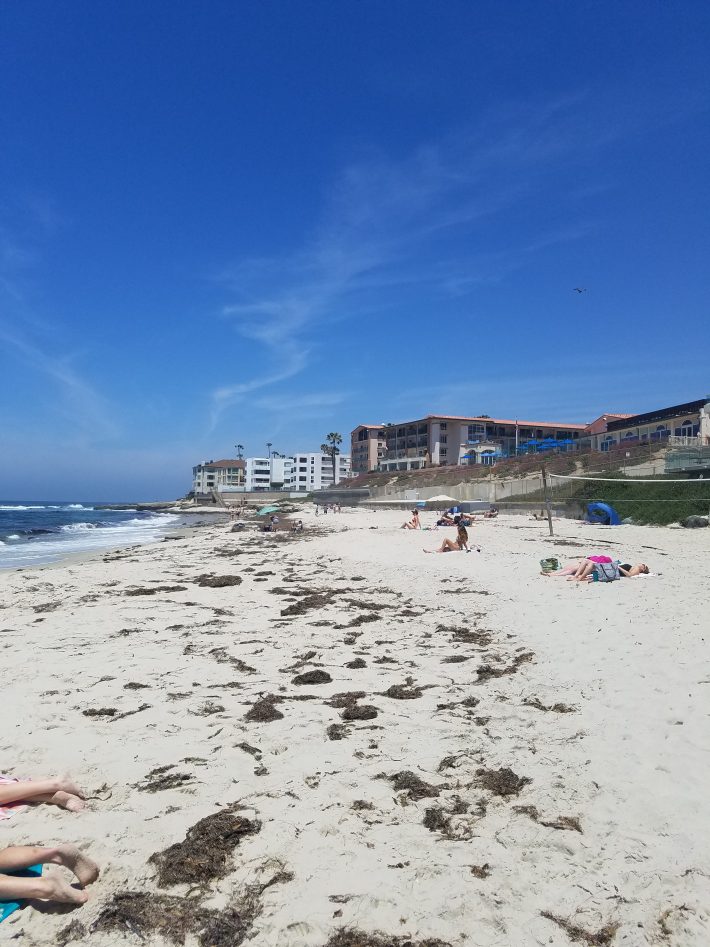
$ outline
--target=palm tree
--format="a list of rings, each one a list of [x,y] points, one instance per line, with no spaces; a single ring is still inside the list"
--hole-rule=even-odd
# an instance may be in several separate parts
[[[321,445],[321,451],[325,454],[331,457],[333,473],[333,485],[336,485],[336,458],[340,451],[339,446],[342,442],[342,437],[340,433],[332,432],[326,435],[326,443]]]
[[[267,442],[266,447],[267,445],[267,456],[269,457],[271,456],[271,452],[272,442]]]
[[[238,444],[234,446],[236,446],[237,454],[238,459],[242,459],[244,449],[244,445],[240,444]]]

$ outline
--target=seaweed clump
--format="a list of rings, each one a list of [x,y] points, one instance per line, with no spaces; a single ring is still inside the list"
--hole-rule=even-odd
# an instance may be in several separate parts
[[[517,796],[524,786],[533,781],[528,777],[520,777],[509,768],[501,768],[497,770],[480,768],[476,771],[479,785],[493,794],[502,797]]]
[[[269,695],[256,701],[244,717],[248,722],[258,722],[262,723],[269,722],[284,718],[284,716],[274,705],[284,699],[273,695]]]
[[[222,878],[230,872],[229,860],[232,853],[244,836],[259,833],[262,823],[237,814],[238,804],[232,804],[217,812],[200,820],[187,831],[184,840],[150,856],[148,862],[158,867],[158,885],[162,887],[185,883],[192,884],[201,884],[208,881]]]
[[[406,936],[402,937],[391,935],[386,935],[380,932],[365,932],[352,928],[342,928],[332,935],[323,947],[453,947],[450,943],[434,938],[429,938],[415,941]]]
[[[410,771],[401,771],[388,778],[393,784],[394,791],[406,791],[411,800],[416,801],[425,798],[439,797],[441,787],[437,787],[424,781]]]

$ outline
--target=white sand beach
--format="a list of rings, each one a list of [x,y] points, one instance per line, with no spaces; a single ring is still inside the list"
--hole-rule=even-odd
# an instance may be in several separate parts
[[[710,710],[710,645],[707,531],[628,526],[605,529],[559,520],[551,542],[546,524],[507,514],[468,530],[481,552],[423,555],[455,531],[400,531],[403,512],[346,510],[317,519],[308,511],[303,536],[231,533],[226,525],[209,526],[181,538],[61,565],[0,573],[0,639],[3,679],[0,773],[35,778],[69,771],[93,798],[81,814],[38,805],[0,822],[0,845],[74,841],[103,867],[88,904],[75,910],[25,907],[0,925],[0,940],[28,945],[250,945],[261,947],[472,945],[479,947],[592,945],[700,947],[710,943],[710,855],[708,714]],[[608,550],[615,558],[650,564],[651,576],[585,585],[539,576],[539,559],[551,554],[565,560]],[[206,842],[198,831],[164,859],[149,860],[184,839],[196,822],[223,813]],[[241,584],[213,587],[196,581],[203,575],[240,577]],[[153,896],[160,897],[152,929],[144,919]]]

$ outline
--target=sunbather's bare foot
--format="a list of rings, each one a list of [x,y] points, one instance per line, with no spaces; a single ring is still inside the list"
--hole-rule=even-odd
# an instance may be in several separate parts
[[[44,880],[42,899],[66,903],[83,904],[88,900],[89,896],[87,892],[74,888],[63,878],[57,874],[52,875],[48,875]]]
[[[69,811],[76,812],[80,811],[85,808],[85,803],[83,799],[76,795],[60,790],[59,789],[49,800],[50,803],[61,807]]]
[[[72,871],[82,885],[91,884],[99,877],[99,869],[98,865],[82,853],[76,846],[69,844],[63,844],[56,847],[56,857],[52,859],[53,863],[63,865]]]
[[[56,778],[56,782],[57,790],[76,796],[83,800],[85,794],[75,781],[68,776],[61,776]]]

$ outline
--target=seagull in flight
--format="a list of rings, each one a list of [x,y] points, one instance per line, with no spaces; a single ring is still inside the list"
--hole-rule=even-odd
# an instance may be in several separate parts
[[[582,287],[574,287],[573,291],[579,294],[583,293],[587,291],[587,289]]]

